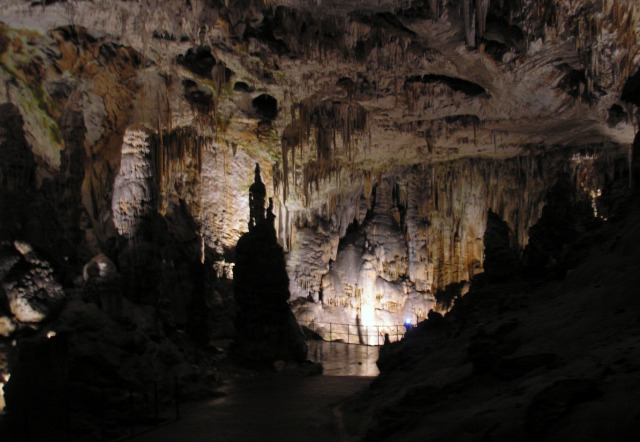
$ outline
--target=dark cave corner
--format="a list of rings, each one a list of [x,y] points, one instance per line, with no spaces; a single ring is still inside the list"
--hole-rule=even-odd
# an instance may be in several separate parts
[[[266,189],[261,179],[259,165],[256,164],[255,179],[249,191],[250,214],[249,231],[239,239],[236,249],[236,261],[234,269],[234,292],[237,309],[235,321],[236,335],[233,345],[233,352],[242,359],[258,363],[271,363],[278,360],[300,362],[307,361],[307,347],[305,338],[289,306],[289,280],[286,270],[283,250],[277,241],[274,225],[273,204],[270,197],[269,205],[265,211]]]
[[[522,267],[525,276],[536,279],[544,278],[563,279],[568,270],[574,267],[585,257],[588,246],[584,241],[580,242],[580,238],[590,231],[600,227],[601,221],[595,217],[589,201],[579,196],[568,175],[563,173],[558,178],[556,182],[547,194],[541,217],[529,231],[529,241],[522,254]]]
[[[177,239],[175,230],[168,233],[165,219],[157,214],[150,217],[137,238],[120,240],[109,252],[117,264],[104,254],[99,254],[83,267],[75,285],[67,285],[42,255],[26,246],[24,242],[0,241],[0,317],[9,317],[12,322],[0,324],[3,334],[10,333],[11,339],[0,338],[0,362],[12,375],[4,387],[6,407],[0,419],[0,439],[7,436],[20,440],[26,418],[40,425],[29,430],[31,440],[67,441],[66,420],[72,422],[73,438],[98,437],[90,440],[112,440],[128,433],[129,418],[119,414],[131,390],[137,408],[156,393],[159,397],[161,414],[175,395],[174,379],[178,379],[181,401],[214,396],[220,384],[220,363],[225,353],[211,344],[218,338],[231,336],[233,324],[223,325],[221,318],[234,308],[225,301],[223,282],[217,279],[212,267],[211,253],[207,251],[204,263],[199,261],[193,231],[192,248]],[[185,214],[177,215],[171,214],[173,225],[185,227],[184,234],[190,230]],[[27,306],[20,311],[8,304],[22,298]],[[101,422],[106,411],[108,428]],[[17,292],[22,289],[27,293],[18,299]],[[144,414],[136,424],[144,425]]]

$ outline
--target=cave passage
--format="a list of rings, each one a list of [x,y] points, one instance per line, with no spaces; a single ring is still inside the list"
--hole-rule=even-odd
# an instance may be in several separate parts
[[[183,409],[184,418],[169,425],[134,438],[138,442],[189,441],[197,442],[206,440],[227,441],[255,440],[300,441],[315,441],[344,440],[343,424],[338,403],[368,386],[379,373],[376,363],[378,356],[378,347],[337,342],[309,341],[309,360],[322,364],[324,369],[323,376],[304,377],[286,372],[275,374],[260,375],[254,379],[233,381],[222,390],[229,396],[223,398],[196,403],[186,403]]]
[[[253,441],[306,442],[344,440],[343,425],[340,410],[336,404],[351,395],[367,387],[372,377],[334,376],[322,376],[306,377],[284,374],[270,374],[230,385],[227,389],[228,397],[210,401],[188,404],[181,420],[132,439],[138,442],[197,442],[214,440],[218,442],[231,441]]]

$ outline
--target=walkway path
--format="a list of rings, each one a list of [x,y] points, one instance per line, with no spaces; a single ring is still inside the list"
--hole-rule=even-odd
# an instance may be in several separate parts
[[[348,349],[338,346],[324,350],[325,363],[329,362],[328,354],[342,355],[348,350],[350,367],[345,364],[328,364],[331,375],[308,377],[285,373],[261,375],[253,379],[237,381],[227,389],[227,397],[206,402],[186,404],[181,409],[182,419],[134,438],[135,442],[317,442],[335,441],[339,442],[347,440],[341,435],[339,417],[334,409],[338,402],[368,386],[374,377],[352,376],[335,376],[335,374],[371,371],[367,367],[372,356],[370,351],[352,346]],[[356,358],[360,353],[364,357],[359,362]]]
[[[192,404],[183,410],[184,417],[178,421],[136,437],[135,442],[267,442],[322,442],[343,440],[333,409],[337,402],[368,386],[373,378],[367,377],[351,377],[323,376],[305,377],[289,374],[273,374],[248,381],[230,388],[228,397],[207,402]]]

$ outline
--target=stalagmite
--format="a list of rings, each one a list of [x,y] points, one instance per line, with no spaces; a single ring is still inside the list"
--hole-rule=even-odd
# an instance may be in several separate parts
[[[144,129],[133,128],[128,130],[123,139],[122,155],[119,172],[114,185],[114,194],[112,202],[112,209],[113,221],[120,234],[131,239],[137,234],[139,229],[154,210],[154,194],[152,158],[150,144],[150,134]]]

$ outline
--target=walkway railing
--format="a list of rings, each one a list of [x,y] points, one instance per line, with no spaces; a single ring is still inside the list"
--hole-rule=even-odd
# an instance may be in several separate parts
[[[388,334],[390,342],[394,342],[400,340],[404,335],[405,329],[405,325],[372,325],[346,324],[329,322],[303,321],[298,321],[299,324],[306,327],[312,331],[319,334],[325,341],[342,341],[348,344],[374,345],[384,345],[385,334]]]

